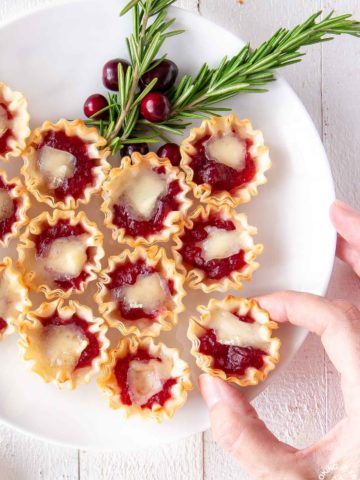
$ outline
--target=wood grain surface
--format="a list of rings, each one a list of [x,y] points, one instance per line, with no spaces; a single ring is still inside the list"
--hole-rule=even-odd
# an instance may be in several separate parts
[[[50,445],[17,432],[5,426],[0,426],[0,480],[218,480],[246,480],[250,478],[214,442],[209,431],[164,447],[130,454],[78,451]],[[360,142],[360,93],[359,89],[360,67],[360,40],[348,37],[324,45],[310,47],[302,64],[288,68],[282,73],[303,101],[322,136],[331,164],[338,196],[360,208],[360,164],[359,160]],[[337,374],[328,360],[318,339],[311,334],[289,366],[254,402],[261,417],[277,436],[295,446],[302,447],[316,440],[342,416],[343,410]],[[248,0],[241,7],[237,0],[179,0],[178,6],[203,15],[256,45],[267,37],[279,26],[293,26],[318,9],[334,9],[340,12],[352,12],[360,19],[360,1],[354,0]],[[328,294],[331,298],[340,297],[356,302],[360,282],[346,266],[337,261]],[[0,0],[0,22],[13,18],[21,13],[55,3],[62,3],[63,0]]]

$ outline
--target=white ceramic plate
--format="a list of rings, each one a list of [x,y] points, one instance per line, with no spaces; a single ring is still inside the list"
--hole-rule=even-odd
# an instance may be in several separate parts
[[[292,90],[282,79],[271,85],[270,93],[242,95],[226,103],[241,117],[250,117],[255,127],[263,131],[271,152],[273,167],[268,175],[269,183],[260,188],[260,195],[242,208],[249,216],[250,223],[259,228],[257,240],[265,244],[265,253],[260,257],[261,268],[243,291],[243,295],[252,295],[286,288],[321,294],[325,292],[331,271],[334,253],[335,235],[329,221],[328,208],[334,197],[332,178],[322,144],[311,120],[301,103]],[[120,0],[87,0],[39,11],[0,28],[0,79],[27,95],[33,127],[47,119],[56,121],[59,117],[76,118],[82,115],[83,100],[90,94],[102,90],[101,67],[109,58],[126,56],[124,39],[131,29],[131,17],[118,18]],[[192,392],[186,405],[172,420],[159,425],[132,420],[124,421],[119,413],[111,410],[94,382],[73,392],[47,385],[21,361],[14,336],[2,342],[0,352],[0,419],[8,424],[44,439],[83,448],[114,449],[128,450],[168,442],[209,428],[209,418],[197,388]],[[173,8],[170,13],[177,17],[177,26],[188,30],[183,36],[172,38],[166,45],[169,57],[179,65],[181,73],[195,73],[204,60],[215,66],[222,56],[235,54],[243,44],[235,36],[198,16]],[[182,318],[177,329],[161,337],[166,342],[181,349],[183,357],[191,361],[195,385],[199,372],[189,356],[189,343],[185,335],[188,314],[193,314],[196,305],[207,301],[206,296],[196,292],[189,295],[187,313]],[[279,329],[282,340],[282,366],[295,354],[307,333],[289,325]],[[91,219],[101,221],[96,202],[87,212]],[[108,253],[120,252],[120,248],[108,240],[107,246]],[[259,393],[260,388],[248,388],[246,392],[250,399]],[[16,161],[7,171],[17,175],[20,162]],[[5,253],[15,257],[14,243]],[[34,213],[45,209],[39,204]]]

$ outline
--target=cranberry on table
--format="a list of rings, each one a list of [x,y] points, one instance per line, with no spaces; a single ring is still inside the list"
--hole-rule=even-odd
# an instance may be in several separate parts
[[[149,151],[149,147],[147,143],[134,143],[132,144],[128,144],[123,146],[120,152],[121,157],[130,156],[135,152],[138,152],[143,155],[147,154]]]
[[[171,164],[175,166],[179,166],[181,159],[180,149],[179,145],[178,145],[174,143],[167,143],[160,147],[157,152],[157,155],[162,158],[167,158],[170,160]]]
[[[164,94],[157,92],[151,92],[145,96],[141,102],[140,111],[142,116],[147,120],[154,123],[161,122],[167,120],[170,114],[171,110],[170,103],[168,99]]]
[[[104,86],[108,89],[114,91],[118,91],[119,87],[118,80],[118,65],[121,63],[125,74],[130,64],[126,60],[118,58],[109,60],[104,66],[103,69],[102,78]]]
[[[144,88],[151,83],[154,78],[158,79],[155,85],[152,90],[163,92],[171,88],[174,84],[176,80],[178,73],[178,68],[175,63],[167,59],[163,59],[157,66],[152,69],[150,65],[150,70],[143,75],[140,80],[140,85]],[[153,66],[156,62],[156,59],[152,64]]]
[[[108,119],[108,111],[106,110],[98,114],[96,114],[108,106],[108,102],[106,97],[100,94],[93,94],[88,97],[84,104],[84,113],[88,118],[92,117],[98,119]]]

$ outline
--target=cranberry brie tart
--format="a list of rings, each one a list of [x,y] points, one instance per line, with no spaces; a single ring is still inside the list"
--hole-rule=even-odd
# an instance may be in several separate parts
[[[193,188],[195,197],[207,203],[212,203],[219,205],[225,203],[232,206],[249,201],[252,196],[257,194],[257,187],[267,182],[264,173],[271,165],[268,148],[264,144],[263,136],[260,131],[254,130],[249,120],[240,120],[234,114],[222,117],[213,117],[204,121],[200,127],[192,129],[189,137],[181,143],[181,167],[185,171],[187,183]]]
[[[30,207],[30,202],[29,197],[18,176],[8,181],[5,171],[0,170],[0,245],[6,247],[9,243],[10,239],[18,236],[22,227],[28,223],[27,211]]]
[[[183,287],[184,277],[176,271],[174,261],[167,258],[164,249],[153,246],[147,250],[139,246],[133,253],[126,249],[121,255],[110,257],[108,268],[103,271],[100,277],[99,288],[98,292],[95,296],[95,300],[98,304],[100,312],[111,327],[118,328],[123,335],[133,334],[137,336],[157,336],[162,331],[169,331],[177,322],[178,314],[184,310],[182,300],[185,294]]]
[[[11,334],[15,331],[15,327],[20,323],[31,306],[31,303],[28,297],[28,291],[23,282],[21,275],[13,268],[12,261],[8,256],[0,262],[0,339],[5,335]]]
[[[231,288],[242,289],[242,281],[251,279],[253,272],[260,266],[255,261],[257,255],[261,253],[264,247],[260,244],[255,245],[252,236],[257,233],[256,228],[249,226],[245,214],[237,213],[227,206],[219,207],[212,205],[207,205],[205,209],[201,205],[185,223],[182,230],[175,239],[174,254],[178,261],[179,269],[184,271],[190,287],[196,289],[201,288],[204,292],[219,291],[225,291]]]
[[[51,216],[46,211],[31,221],[25,232],[20,238],[20,243],[18,247],[19,259],[18,263],[23,273],[26,285],[36,292],[43,292],[48,299],[56,297],[68,297],[74,293],[82,293],[89,282],[95,279],[101,268],[100,260],[105,255],[102,247],[103,236],[94,223],[89,221],[82,211],[75,216],[74,212],[55,210]]]
[[[126,416],[136,415],[148,419],[153,419],[159,422],[164,418],[170,418],[186,401],[188,391],[192,389],[190,378],[190,370],[188,364],[179,357],[178,349],[169,348],[161,343],[155,344],[151,338],[138,339],[130,337],[121,340],[119,347],[109,353],[109,362],[102,367],[102,372],[98,380],[99,385],[109,399],[111,408],[122,410]]]
[[[190,189],[184,182],[184,173],[179,171],[178,167],[173,167],[167,159],[161,159],[154,153],[150,153],[145,156],[135,152],[131,157],[125,157],[122,161],[122,167],[113,169],[110,173],[108,180],[103,184],[103,196],[104,202],[101,208],[105,215],[105,225],[112,230],[113,238],[121,243],[123,241],[133,247],[142,244],[150,245],[155,242],[163,242],[169,240],[170,236],[179,230],[179,226],[192,202],[186,196]]]
[[[32,369],[42,377],[45,382],[54,382],[59,386],[67,382],[70,388],[74,388],[79,384],[88,383],[93,376],[99,372],[101,364],[108,359],[107,350],[109,346],[109,341],[106,336],[107,328],[101,318],[94,318],[91,309],[71,300],[68,305],[63,305],[64,300],[60,299],[49,303],[43,303],[37,310],[28,313],[25,320],[21,323],[19,329],[21,337],[19,344],[24,353],[24,359],[32,362]]]
[[[68,209],[76,209],[80,203],[87,204],[93,194],[99,191],[110,167],[106,159],[109,153],[105,148],[106,141],[100,136],[95,128],[88,128],[81,120],[69,121],[63,119],[54,124],[47,121],[39,128],[34,131],[30,138],[24,156],[24,165],[22,169],[26,185],[29,190],[39,202],[44,202],[53,208]]]
[[[243,386],[254,385],[264,380],[269,372],[274,369],[279,360],[280,339],[272,337],[272,330],[277,328],[277,324],[270,320],[268,313],[259,307],[255,300],[228,296],[222,301],[211,299],[207,307],[203,306],[197,307],[201,314],[200,319],[192,317],[189,324],[188,336],[192,343],[191,353],[195,356],[197,365],[206,373]]]
[[[29,121],[30,119],[27,108],[27,103],[24,97],[21,93],[12,91],[8,86],[0,82],[0,160],[8,161],[12,157],[19,156],[25,147],[26,143],[26,140],[30,134]]]

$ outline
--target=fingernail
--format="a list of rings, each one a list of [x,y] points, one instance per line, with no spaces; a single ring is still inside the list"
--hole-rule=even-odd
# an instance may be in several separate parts
[[[209,409],[210,409],[222,399],[221,389],[219,383],[221,380],[206,374],[202,374],[199,378],[200,389],[206,404]]]
[[[354,209],[348,204],[338,199],[336,199],[333,204],[335,206],[338,208],[343,209],[341,210],[351,213],[355,212],[354,211]]]

